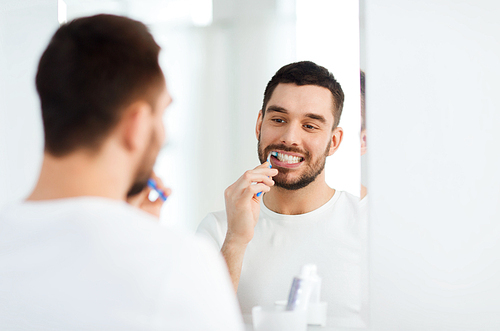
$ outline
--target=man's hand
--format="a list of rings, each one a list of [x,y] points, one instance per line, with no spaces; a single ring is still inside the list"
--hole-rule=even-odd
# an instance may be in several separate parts
[[[148,186],[146,186],[143,191],[131,197],[127,198],[127,202],[132,205],[138,208],[159,218],[162,205],[163,205],[164,201],[159,197],[154,201],[150,201],[148,197],[152,189]],[[167,197],[171,194],[171,190],[163,185],[163,181],[153,173],[151,177],[156,182],[157,186]]]
[[[278,174],[278,169],[269,169],[269,163],[266,162],[252,170],[247,171],[233,184],[225,190],[225,201],[228,224],[228,229],[226,237],[226,241],[230,240],[235,243],[247,245],[253,237],[254,229],[257,223],[260,211],[260,197],[255,196],[259,192],[268,192],[275,182],[270,178]]]
[[[259,218],[261,197],[255,196],[259,192],[268,192],[275,182],[270,178],[278,174],[278,169],[269,169],[269,163],[266,162],[252,170],[247,171],[233,184],[226,189],[225,194],[225,199],[228,228],[225,240],[221,250],[227,264],[235,290],[237,290],[240,276],[244,253],[247,245],[253,237],[255,227]]]

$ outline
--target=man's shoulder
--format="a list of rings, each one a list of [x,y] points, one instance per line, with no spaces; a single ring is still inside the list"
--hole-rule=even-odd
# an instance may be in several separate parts
[[[341,191],[340,194],[341,194],[337,202],[339,205],[339,212],[345,216],[349,215],[348,219],[352,220],[351,224],[358,226],[362,226],[361,230],[363,233],[366,231],[367,213],[367,206],[366,202],[367,198],[361,199],[357,196],[345,191]]]
[[[0,242],[8,242],[12,247],[21,246],[29,242],[36,242],[39,247],[55,246],[59,251],[73,252],[74,258],[92,256],[94,260],[104,261],[103,264],[111,263],[135,275],[137,279],[144,279],[144,271],[148,269],[164,275],[172,271],[172,266],[188,266],[195,270],[200,261],[207,260],[206,255],[212,253],[210,243],[181,228],[168,227],[162,226],[156,218],[128,204],[104,199],[84,198],[75,200],[20,203],[9,207],[0,214]],[[26,250],[27,257],[36,255],[36,250]]]
[[[338,190],[340,191],[338,191],[341,197],[350,201],[356,202],[356,203],[360,201],[360,198],[357,196],[347,191]]]
[[[222,227],[227,226],[227,215],[225,210],[221,210],[217,211],[208,213],[200,223],[200,224],[198,229],[206,227]]]
[[[227,217],[226,210],[221,210],[217,211],[208,213],[206,217],[204,218],[212,219],[218,222],[224,221],[227,222]]]
[[[172,229],[161,226],[156,218],[122,201],[93,197],[79,197],[58,200],[36,201],[23,202],[10,205],[3,209],[0,215],[2,225],[8,227],[9,232],[19,234],[19,238],[24,238],[25,234],[32,232],[41,234],[53,231],[65,231],[81,238],[95,238],[100,246],[119,247],[138,245],[144,248],[155,246],[173,246],[190,240],[193,235],[179,229]]]
[[[224,241],[228,226],[227,223],[227,216],[225,210],[222,210],[214,212],[208,213],[205,217],[200,223],[197,229],[196,233],[201,236],[209,239],[212,243],[216,249],[220,250]]]
[[[360,203],[360,198],[357,196],[353,194],[346,191],[338,191],[339,195],[338,201],[336,202],[344,205],[348,205],[354,208],[358,208]]]
[[[334,214],[340,213],[346,215],[350,215],[350,217],[358,218],[360,211],[362,207],[360,203],[360,198],[354,194],[344,191],[337,190],[336,194],[334,196],[329,204],[329,208],[325,209]]]

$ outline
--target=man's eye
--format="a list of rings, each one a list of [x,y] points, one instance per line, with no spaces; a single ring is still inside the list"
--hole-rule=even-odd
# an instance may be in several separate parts
[[[317,128],[311,125],[305,125],[303,126],[307,129],[313,130]]]
[[[273,119],[271,120],[277,123],[284,123],[284,120],[282,119]]]

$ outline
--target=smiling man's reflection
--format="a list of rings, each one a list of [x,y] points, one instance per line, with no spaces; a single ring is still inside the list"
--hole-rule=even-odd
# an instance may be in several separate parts
[[[363,232],[365,228],[359,216],[359,198],[346,192],[336,190],[326,185],[324,169],[326,158],[336,152],[342,142],[343,130],[338,126],[344,102],[344,94],[340,85],[328,70],[309,61],[291,63],[283,67],[272,77],[265,90],[263,105],[257,119],[256,134],[258,141],[258,153],[261,165],[246,172],[225,191],[226,210],[208,214],[197,231],[212,238],[220,249],[226,261],[243,313],[249,314],[254,305],[270,305],[287,298],[292,279],[304,264],[313,263],[317,265],[319,275],[323,278],[321,294],[322,300],[328,302],[328,316],[343,318],[357,318],[362,306],[360,271],[363,260]],[[266,160],[270,154],[270,165]]]

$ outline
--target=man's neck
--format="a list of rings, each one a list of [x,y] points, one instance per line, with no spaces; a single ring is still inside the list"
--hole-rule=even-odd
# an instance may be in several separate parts
[[[336,191],[328,186],[325,181],[324,176],[320,176],[313,182],[307,186],[298,190],[287,190],[276,186],[272,187],[270,192],[266,193],[263,198],[266,207],[275,212],[280,214],[291,215],[297,215],[310,212],[320,207],[330,200]]]
[[[120,170],[120,164],[119,160],[114,160],[93,156],[87,152],[83,151],[78,151],[62,157],[55,157],[47,153],[44,156],[41,172],[37,183],[33,191],[27,200],[42,200],[59,199],[83,196],[94,196],[122,200],[126,199],[127,185],[127,181]]]

